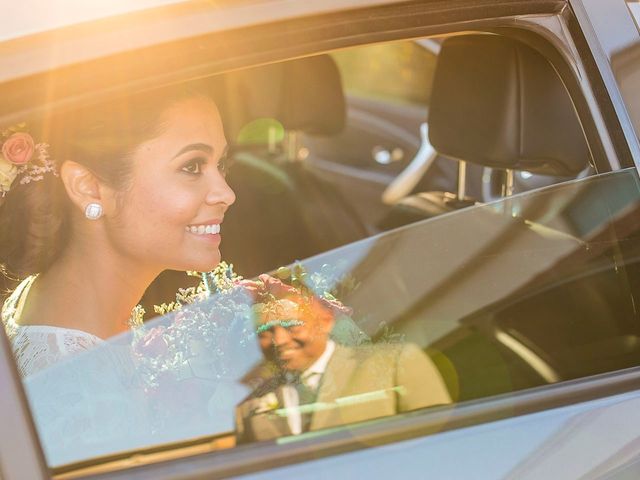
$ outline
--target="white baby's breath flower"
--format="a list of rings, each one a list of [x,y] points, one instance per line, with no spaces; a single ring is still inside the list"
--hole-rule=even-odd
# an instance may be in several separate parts
[[[18,174],[18,167],[12,163],[7,160],[0,153],[0,192],[8,192],[10,189],[13,182]]]

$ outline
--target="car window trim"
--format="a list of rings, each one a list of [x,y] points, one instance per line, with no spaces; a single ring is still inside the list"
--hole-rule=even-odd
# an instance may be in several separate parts
[[[611,79],[612,75],[609,63],[610,59],[601,48],[588,39],[594,36],[593,30],[582,8],[575,9],[576,2],[570,2],[571,8],[566,10],[564,16],[567,30],[573,41],[578,56],[584,69],[584,81],[590,82],[603,122],[607,127],[611,143],[616,152],[619,165],[612,165],[613,169],[636,165],[634,153],[637,149],[636,142],[633,138],[628,136],[620,120],[626,116],[626,107],[620,104],[621,98],[618,88]],[[618,115],[622,111],[624,115]]]
[[[36,430],[21,379],[14,362],[12,349],[3,328],[0,328],[0,382],[0,424],[2,428],[0,432],[0,478],[7,480],[28,478],[36,480],[49,478],[49,472]]]
[[[352,424],[325,432],[311,432],[300,437],[286,437],[273,441],[252,444],[165,461],[146,460],[142,451],[130,452],[139,466],[131,467],[131,462],[115,462],[111,470],[107,464],[100,465],[103,473],[82,475],[83,467],[87,473],[100,464],[94,464],[90,469],[85,461],[79,469],[71,465],[54,469],[54,473],[74,474],[67,478],[129,480],[181,478],[185,480],[200,478],[224,478],[258,472],[364,449],[403,441],[486,423],[576,404],[636,390],[640,387],[640,366],[627,369],[548,385],[513,393],[447,406],[434,407],[421,411],[412,412],[356,425]]]
[[[227,72],[233,70],[303,56],[314,55],[331,50],[385,41],[406,40],[448,32],[473,30],[507,34],[514,29],[514,19],[518,19],[518,30],[536,42],[536,48],[544,48],[546,57],[560,72],[574,100],[589,141],[598,173],[617,168],[620,164],[616,157],[627,158],[628,144],[619,138],[614,153],[604,153],[603,146],[613,140],[608,123],[598,121],[606,102],[581,79],[582,75],[563,64],[568,62],[555,50],[565,50],[567,39],[555,33],[553,41],[548,34],[540,36],[540,28],[545,25],[542,15],[567,20],[567,1],[559,0],[503,0],[488,7],[484,1],[470,4],[468,0],[457,0],[451,4],[410,2],[399,5],[373,6],[339,14],[326,13],[292,21],[287,20],[235,30],[215,32],[165,45],[134,50],[69,66],[0,85],[8,102],[1,120],[11,125],[41,114],[52,97],[58,98],[54,107],[65,108],[88,101],[104,101],[124,90],[142,90],[170,83]],[[119,84],[102,84],[116,63],[123,74]],[[187,59],[175,54],[179,51],[189,51],[200,57]],[[174,65],[173,69],[147,70],[153,64]],[[587,107],[594,95],[599,99],[597,109]],[[227,47],[222,54],[214,47],[223,40]],[[137,59],[141,56],[158,61],[140,63]],[[265,37],[257,49],[254,39]],[[44,96],[43,84],[51,85]],[[343,29],[346,22],[351,26],[348,33]],[[556,52],[551,58],[547,52]],[[576,91],[576,82],[582,83]]]
[[[602,7],[606,7],[607,21],[615,24],[619,34],[624,34],[626,40],[636,47],[640,44],[640,33],[636,27],[625,0],[615,0],[607,2],[606,6],[596,0],[568,0],[572,10],[574,18],[579,25],[583,35],[582,42],[586,44],[588,48],[581,48],[581,56],[592,60],[597,69],[599,78],[607,92],[616,115],[611,115],[618,124],[619,134],[623,136],[631,153],[631,158],[640,173],[640,144],[637,137],[640,132],[640,124],[630,113],[627,108],[629,99],[624,99],[625,93],[616,69],[612,67],[612,61],[616,53],[616,46],[608,45],[607,33],[601,22],[595,21],[604,11]]]
[[[4,368],[4,364],[11,365],[12,363],[11,361],[7,361],[5,357],[6,349],[6,345],[5,348],[2,353],[3,355],[3,361],[2,359],[3,367],[1,368]],[[5,381],[5,376],[4,378],[5,373],[4,372],[2,373],[3,377],[0,377],[0,380]],[[26,428],[28,428],[28,423],[29,422],[25,423],[23,427]],[[216,463],[217,461],[218,463],[220,459],[219,456],[216,456]],[[229,450],[225,450],[225,455],[229,453],[231,451]],[[21,386],[19,381],[18,380],[19,389],[21,389]],[[314,447],[310,450],[313,450],[315,455],[315,448],[317,447]],[[255,451],[255,448],[252,447],[251,452]],[[16,397],[14,398],[18,399],[19,397],[19,392]],[[398,419],[393,419],[398,421],[403,420],[400,418]],[[416,421],[412,419],[410,423]],[[427,414],[424,415],[431,415],[431,413]],[[365,427],[362,428],[369,428],[369,426]],[[15,368],[13,368],[14,372],[15,374]],[[23,397],[24,396],[24,392],[22,392]],[[216,455],[219,453],[220,452],[216,452]],[[494,400],[494,398],[493,398],[489,400]],[[27,410],[27,415],[28,413],[28,408]],[[411,418],[413,419],[414,417],[412,416]],[[6,340],[5,338],[5,342],[6,344]],[[30,419],[30,415],[29,413],[29,417]],[[432,413],[435,414],[435,412]],[[10,353],[10,348],[9,351]],[[300,460],[303,461],[305,460]]]
[[[313,16],[266,23],[238,29],[216,30],[199,36],[143,48],[129,50],[68,65],[50,66],[47,70],[27,76],[3,81],[0,85],[6,99],[3,117],[10,124],[40,112],[40,106],[51,102],[52,97],[59,98],[57,105],[65,108],[79,103],[106,100],[124,90],[142,90],[246,67],[259,65],[361,44],[416,38],[455,30],[476,29],[482,30],[495,26],[513,24],[513,20],[525,15],[559,15],[566,0],[502,0],[498,3],[488,0],[453,0],[445,5],[441,2],[432,0],[428,2],[408,2],[397,5],[373,6],[345,12],[319,13]],[[115,65],[121,73],[117,84],[111,74]],[[191,52],[190,58],[184,58],[183,51]],[[159,65],[155,70],[150,68],[151,63]],[[140,58],[155,60],[141,63]],[[345,32],[345,25],[349,25],[349,32]],[[225,49],[216,48],[224,43]]]

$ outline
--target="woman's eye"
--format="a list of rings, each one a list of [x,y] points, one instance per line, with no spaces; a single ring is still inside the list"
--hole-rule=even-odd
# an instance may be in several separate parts
[[[221,157],[217,165],[218,170],[220,171],[223,176],[225,176],[228,172],[230,166],[230,162],[229,157],[225,155],[225,156]]]
[[[203,163],[205,163],[205,159],[197,158],[188,162],[182,167],[182,171],[191,174],[196,175],[201,173]]]

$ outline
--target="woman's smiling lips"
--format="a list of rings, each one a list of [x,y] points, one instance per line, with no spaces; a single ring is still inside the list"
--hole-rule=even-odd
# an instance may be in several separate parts
[[[219,240],[220,238],[219,232],[221,228],[220,221],[216,220],[211,221],[199,224],[195,224],[189,225],[185,227],[185,231],[191,234],[193,234],[206,239]]]

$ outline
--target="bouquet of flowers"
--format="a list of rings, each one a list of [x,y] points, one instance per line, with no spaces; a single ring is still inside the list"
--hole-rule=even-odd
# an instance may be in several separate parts
[[[167,317],[169,322],[151,326],[145,325],[143,321],[144,311],[139,307],[132,316],[134,331],[133,350],[137,368],[150,392],[160,389],[166,384],[193,379],[216,381],[237,378],[243,373],[236,360],[243,357],[243,350],[255,352],[257,343],[255,318],[259,310],[273,307],[279,299],[295,297],[298,304],[306,308],[337,316],[351,316],[352,310],[341,303],[333,294],[336,290],[354,286],[352,281],[337,277],[332,268],[325,265],[317,272],[309,275],[301,264],[279,268],[273,276],[265,274],[259,276],[257,280],[246,280],[234,273],[232,265],[222,262],[211,272],[204,273],[188,272],[200,277],[201,281],[198,286],[179,290],[174,302],[153,307],[156,313]]]
[[[162,432],[177,428],[196,429],[217,419],[229,417],[229,412],[247,393],[240,380],[261,358],[257,338],[259,328],[255,321],[263,310],[277,304],[280,299],[295,297],[297,303],[316,312],[334,315],[350,315],[352,311],[337,300],[330,285],[342,285],[331,267],[323,267],[319,273],[308,274],[300,264],[278,269],[275,276],[262,275],[255,280],[245,280],[234,273],[232,265],[223,262],[211,272],[204,273],[188,272],[201,278],[201,282],[195,287],[179,289],[173,302],[153,307],[155,312],[163,317],[145,324],[142,307],[137,308],[132,314],[134,365],[144,391],[145,411],[151,416],[152,430]]]
[[[154,312],[167,317],[159,322],[151,322],[153,326],[143,324],[144,311],[139,307],[133,316],[134,331],[133,348],[136,365],[149,390],[159,388],[164,381],[202,376],[212,381],[233,375],[233,363],[226,361],[227,344],[232,341],[237,348],[248,347],[253,340],[253,327],[251,321],[251,298],[236,285],[242,279],[233,272],[232,266],[222,262],[213,272],[201,273],[189,272],[190,275],[197,275],[202,278],[198,286],[178,290],[175,301],[154,307]]]

